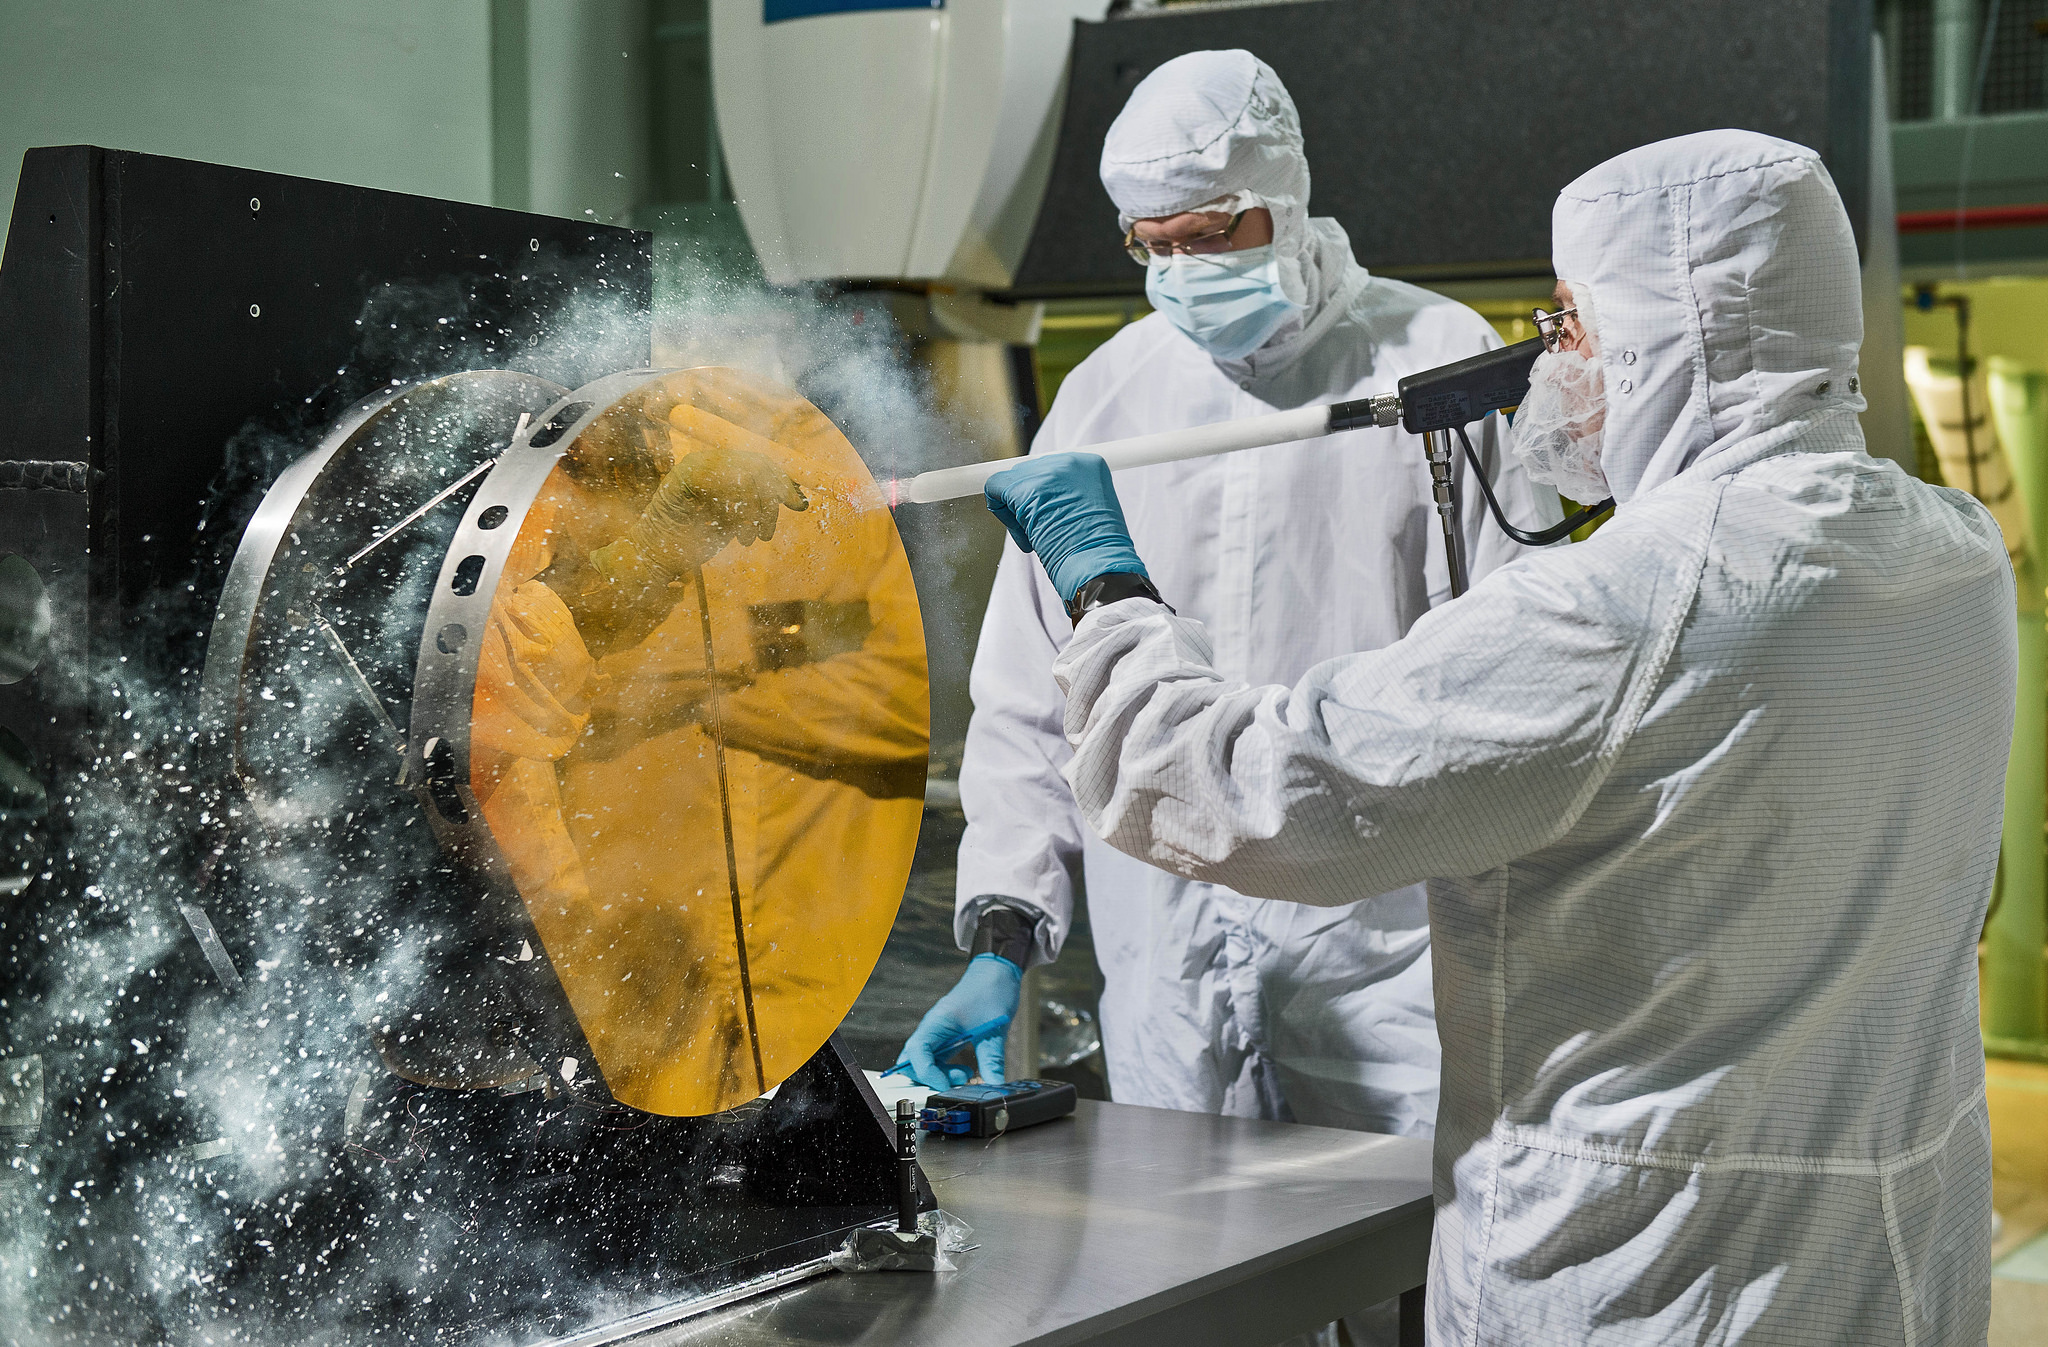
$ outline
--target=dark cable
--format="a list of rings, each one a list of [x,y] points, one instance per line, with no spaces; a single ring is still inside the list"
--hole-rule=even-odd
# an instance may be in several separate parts
[[[1573,530],[1611,511],[1615,503],[1612,498],[1582,508],[1552,527],[1536,531],[1523,531],[1508,522],[1493,492],[1485,470],[1468,438],[1464,427],[1460,425],[1453,428],[1463,448],[1465,456],[1477,479],[1492,514],[1502,530],[1513,540],[1526,546],[1541,546],[1553,543],[1569,535]]]

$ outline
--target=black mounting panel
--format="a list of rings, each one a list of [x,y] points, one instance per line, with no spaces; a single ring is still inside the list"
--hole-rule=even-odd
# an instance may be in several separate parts
[[[53,590],[57,666],[128,656],[195,673],[218,581],[260,491],[346,407],[389,382],[471,368],[520,368],[572,387],[599,373],[648,363],[651,335],[652,239],[645,233],[462,203],[91,146],[31,149],[24,156],[0,274],[0,397],[13,413],[0,460],[87,464],[55,489],[0,489],[0,551],[20,551]],[[89,714],[92,698],[64,695],[44,677],[40,695],[27,684],[0,686],[0,723],[42,756],[62,752],[48,714],[52,698]],[[551,342],[551,325],[571,296],[616,296],[622,320],[597,341]]]
[[[651,237],[645,233],[481,206],[124,151],[70,145],[25,153],[0,275],[0,390],[15,415],[0,458],[89,462],[96,595],[125,602],[188,579],[196,527],[234,538],[243,522],[219,493],[230,488],[230,445],[265,432],[293,438],[315,433],[356,400],[388,382],[465,369],[518,368],[572,387],[598,374],[648,363],[651,322]],[[593,341],[548,342],[550,325],[570,295],[610,292],[636,318]]]
[[[0,448],[0,555],[26,559],[54,619],[33,671],[0,687],[0,1228],[48,1270],[0,1320],[69,1315],[50,1340],[186,1342],[212,1336],[332,1341],[540,1340],[819,1257],[852,1226],[893,1214],[895,1167],[889,1123],[852,1060],[832,1041],[769,1100],[703,1119],[594,1108],[551,1089],[457,1091],[407,1084],[384,1071],[339,980],[315,958],[226,976],[183,908],[220,904],[293,856],[265,855],[255,828],[224,838],[221,817],[237,803],[209,785],[192,745],[203,649],[224,573],[251,510],[279,471],[316,444],[336,417],[375,389],[464,369],[520,369],[571,387],[649,361],[652,268],[650,236],[587,223],[94,147],[28,151],[0,270],[0,394],[12,415]],[[0,573],[0,641],[17,643],[32,612],[15,563]],[[232,1098],[261,1122],[229,1126],[219,1107]]]

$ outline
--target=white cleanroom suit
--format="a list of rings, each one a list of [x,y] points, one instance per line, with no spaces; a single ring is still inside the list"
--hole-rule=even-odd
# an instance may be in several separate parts
[[[1425,616],[1397,644],[1321,664],[1290,687],[1249,685],[1223,664],[1205,626],[1136,598],[1088,614],[1056,665],[1076,754],[1066,770],[1090,826],[1119,849],[1197,880],[1321,907],[1428,878],[1445,1072],[1436,1146],[1436,1239],[1428,1300],[1432,1343],[1756,1343],[1978,1344],[1987,1330],[1991,1183],[1974,952],[1996,865],[2016,670],[2014,583],[1995,521],[1965,493],[1926,486],[1863,452],[1855,379],[1861,320],[1856,249],[1838,196],[1813,151],[1752,133],[1725,130],[1622,154],[1565,188],[1553,217],[1556,272],[1598,297],[1596,344],[1608,395],[1601,464],[1620,508],[1589,542],[1528,553]]]
[[[1373,900],[1324,911],[1246,899],[1222,885],[1174,876],[1105,846],[1086,831],[1060,772],[1068,757],[1052,663],[1072,631],[1062,603],[1034,560],[1007,543],[972,669],[973,714],[960,781],[968,826],[959,854],[957,936],[965,948],[991,895],[1041,913],[1039,958],[1056,956],[1069,924],[1075,869],[1084,870],[1098,960],[1104,973],[1103,1026],[1113,1096],[1123,1102],[1427,1135],[1435,1119],[1438,1057],[1432,1018],[1425,893],[1408,880]],[[1032,448],[1038,453],[1394,390],[1399,378],[1500,345],[1489,326],[1467,308],[1357,266],[1338,224],[1306,216],[1310,181],[1294,107],[1269,67],[1242,51],[1197,53],[1168,63],[1139,86],[1104,146],[1103,181],[1129,221],[1249,191],[1272,211],[1283,284],[1299,288],[1304,310],[1244,361],[1220,362],[1157,314],[1125,328],[1068,375]],[[1388,428],[1120,473],[1116,479],[1130,527],[1156,584],[1213,634],[1220,668],[1238,680],[1292,680],[1324,658],[1392,643],[1449,591],[1440,531],[1419,439]],[[1558,518],[1555,494],[1530,487],[1519,468],[1503,465],[1490,430],[1478,440],[1512,520],[1529,528]],[[1475,509],[1464,517],[1470,573],[1481,577],[1520,550]]]

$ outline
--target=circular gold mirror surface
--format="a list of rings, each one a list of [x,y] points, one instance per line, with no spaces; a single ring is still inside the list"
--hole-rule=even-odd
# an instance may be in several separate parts
[[[709,368],[656,376],[610,406],[567,447],[520,527],[493,599],[472,701],[471,786],[614,1098],[635,1108],[678,1117],[727,1110],[782,1082],[815,1052],[846,1015],[880,955],[902,896],[921,817],[929,731],[926,653],[911,573],[888,508],[858,455],[829,419],[791,390],[737,371]]]

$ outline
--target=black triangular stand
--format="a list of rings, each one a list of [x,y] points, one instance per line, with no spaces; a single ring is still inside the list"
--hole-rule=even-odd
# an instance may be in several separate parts
[[[767,1110],[752,1148],[761,1198],[799,1207],[868,1206],[880,1203],[894,1210],[897,1200],[893,1123],[863,1074],[836,1034],[780,1088]],[[935,1200],[920,1171],[917,1196],[921,1210],[933,1208]]]

